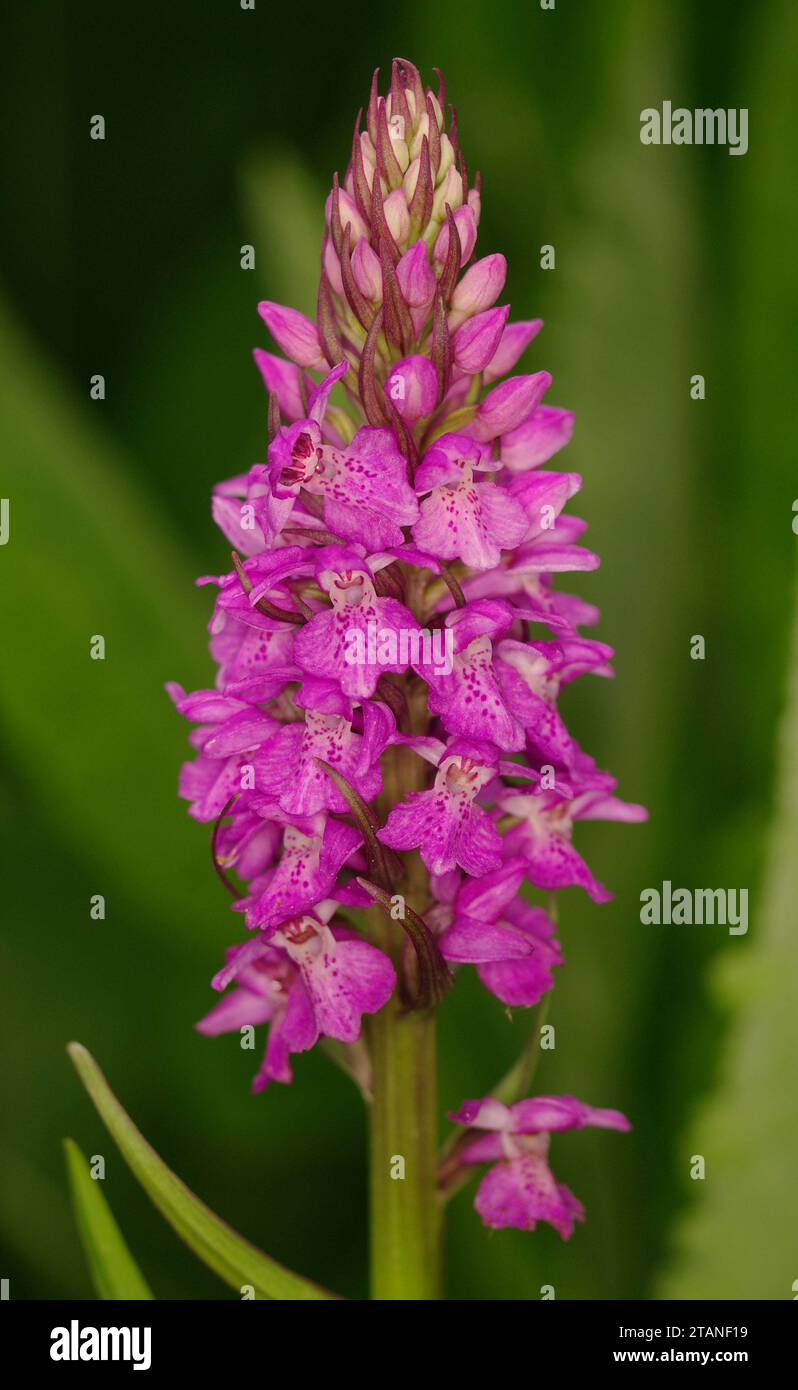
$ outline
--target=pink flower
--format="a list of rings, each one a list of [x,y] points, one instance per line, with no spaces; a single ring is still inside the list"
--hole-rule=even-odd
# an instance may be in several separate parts
[[[427,453],[416,475],[416,490],[430,494],[422,504],[419,518],[412,528],[414,540],[421,549],[446,560],[458,558],[476,570],[490,569],[498,563],[503,549],[514,549],[525,537],[530,526],[523,508],[508,492],[491,481],[474,480],[474,472],[494,470],[497,465],[474,439],[456,433],[442,436]]]
[[[310,913],[284,923],[269,939],[260,934],[251,941],[227,950],[227,966],[214,977],[213,986],[221,991],[234,979],[237,985],[196,1025],[208,1037],[269,1021],[270,1026],[264,1059],[251,1088],[260,1092],[272,1081],[291,1083],[290,1054],[311,1049],[321,1034],[347,1044],[359,1039],[362,1014],[377,1012],[387,1001],[395,986],[395,971],[388,957],[347,928],[327,925],[319,916]]]
[[[447,961],[474,963],[484,985],[507,1006],[529,1007],[537,1003],[553,984],[552,968],[564,963],[553,923],[544,911],[525,902],[518,894],[526,874],[526,864],[522,858],[509,858],[495,871],[461,881],[450,875],[435,885],[439,903],[428,916],[440,933],[437,943]]]
[[[569,1189],[556,1181],[547,1163],[551,1132],[590,1126],[627,1131],[632,1127],[626,1117],[616,1110],[596,1109],[568,1095],[537,1097],[508,1106],[491,1097],[463,1103],[459,1111],[449,1114],[454,1123],[486,1131],[485,1136],[468,1141],[458,1153],[462,1164],[478,1164],[497,1160],[484,1176],[476,1194],[475,1207],[485,1225],[495,1229],[510,1227],[528,1231],[534,1230],[538,1221],[546,1221],[566,1240],[572,1235],[574,1223],[585,1219],[584,1208]]]
[[[272,492],[276,505],[283,499],[282,527],[288,522],[295,504],[286,500],[297,497],[301,490],[323,500],[324,524],[339,537],[375,548],[401,544],[404,538],[401,528],[414,522],[419,506],[406,478],[406,463],[390,429],[365,427],[357,431],[350,446],[343,449],[324,442],[321,428],[330,390],[346,371],[345,363],[331,372],[318,391],[309,417],[281,430],[269,449]]]
[[[281,855],[275,866],[251,883],[248,896],[233,904],[236,910],[246,912],[247,926],[252,930],[260,928],[272,934],[282,920],[308,912],[316,903],[331,897],[339,872],[361,843],[361,836],[352,826],[318,815],[296,825],[288,824],[284,831]],[[278,809],[275,805],[271,810],[271,818],[276,819]],[[258,813],[262,815],[267,808],[263,805]]]
[[[365,703],[359,716],[360,732],[356,731],[354,711],[344,696],[340,712],[328,712],[310,707],[306,709],[304,722],[284,724],[262,743],[253,763],[255,788],[268,801],[276,801],[284,811],[300,816],[310,816],[324,810],[346,813],[349,805],[335,784],[318,764],[320,758],[340,772],[367,802],[375,798],[381,789],[380,756],[395,728],[394,718],[386,706],[376,702]]]
[[[429,686],[429,707],[432,712],[439,715],[449,733],[473,737],[493,743],[503,750],[518,751],[524,747],[525,731],[505,701],[493,664],[493,642],[512,624],[513,612],[504,601],[484,599],[469,604],[447,615],[445,626],[452,634],[454,656],[451,671],[445,672],[431,664],[422,665],[418,668]]]
[[[499,807],[503,813],[514,818],[517,823],[503,836],[506,853],[522,856],[526,860],[528,876],[533,883],[542,888],[551,890],[580,885],[596,903],[609,901],[612,895],[593,875],[572,844],[573,821],[580,819],[614,819],[633,823],[647,819],[647,812],[642,806],[621,802],[603,790],[586,791],[568,798],[558,789],[529,793],[507,791],[499,797]]]
[[[436,748],[432,754],[438,768],[433,787],[428,791],[414,792],[393,808],[378,838],[394,849],[406,850],[419,847],[423,861],[432,874],[444,874],[458,865],[471,874],[480,875],[498,867],[501,853],[501,839],[487,813],[476,803],[479,792],[495,775],[497,752],[490,745],[458,738]],[[412,746],[414,740],[405,740]]]
[[[408,636],[418,630],[418,624],[412,613],[401,603],[391,597],[376,597],[374,575],[365,559],[343,547],[331,547],[316,552],[316,577],[331,602],[331,609],[317,613],[297,635],[294,642],[294,656],[301,667],[311,675],[332,677],[338,680],[344,693],[354,699],[363,700],[373,695],[380,677],[384,672],[403,672],[411,663],[401,655],[408,650]]]

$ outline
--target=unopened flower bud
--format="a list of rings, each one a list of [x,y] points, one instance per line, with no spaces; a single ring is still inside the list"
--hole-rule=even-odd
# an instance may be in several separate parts
[[[421,117],[416,127],[410,147],[409,152],[411,161],[415,161],[420,156],[424,138],[429,138],[429,118],[426,111]]]
[[[341,227],[344,231],[348,224],[351,228],[351,241],[353,245],[360,237],[369,236],[369,229],[361,215],[356,202],[345,189],[339,189],[338,203]],[[332,225],[333,194],[329,193],[325,206],[325,214],[328,227]]]
[[[336,294],[342,295],[344,292],[339,259],[336,254],[332,239],[328,238],[324,245],[323,260],[324,269]]]
[[[452,310],[449,320],[449,326],[452,331],[467,317],[491,307],[501,293],[505,283],[507,266],[504,255],[497,253],[481,259],[469,268],[454,289],[451,300]]]
[[[495,355],[510,309],[508,305],[487,310],[468,319],[454,335],[452,345],[455,364],[463,370],[472,374],[482,372]]]
[[[477,232],[476,222],[473,211],[470,207],[465,205],[458,208],[454,213],[454,219],[460,240],[460,266],[466,264],[470,258],[476,242]],[[443,225],[435,243],[433,254],[435,261],[441,265],[445,263],[449,248],[449,226],[447,221]]]
[[[386,220],[392,235],[398,246],[404,244],[408,238],[410,227],[410,219],[407,204],[403,190],[400,188],[393,191],[384,201],[384,208]]]
[[[431,221],[442,221],[445,216],[445,205],[449,205],[453,212],[463,204],[463,187],[462,178],[458,170],[451,166],[443,179],[436,188],[433,200]]]
[[[417,354],[403,359],[393,367],[387,379],[385,389],[400,415],[410,424],[415,424],[417,420],[431,413],[435,406],[437,394],[437,374],[429,358]]]
[[[521,423],[538,404],[542,396],[551,383],[551,375],[545,370],[532,375],[512,377],[489,393],[479,408],[477,415],[470,428],[470,432],[480,441],[487,441],[513,430]]]
[[[258,310],[274,339],[289,358],[300,366],[324,370],[326,365],[319,343],[315,325],[303,314],[295,309],[268,301],[258,303]]]
[[[406,171],[410,162],[410,157],[405,136],[405,124],[404,117],[400,114],[389,116],[388,123],[388,132],[393,152],[402,173]]]
[[[415,243],[401,258],[396,267],[396,275],[404,300],[412,307],[426,308],[431,304],[435,293],[436,281],[434,273],[430,265],[426,245],[421,241]]]
[[[448,135],[442,133],[440,142],[441,144],[441,158],[437,178],[438,184],[445,178],[452,168],[454,164],[454,149]]]
[[[361,238],[356,245],[351,260],[352,270],[355,281],[362,294],[373,303],[380,303],[382,299],[382,272],[379,258],[374,251],[366,238]]]

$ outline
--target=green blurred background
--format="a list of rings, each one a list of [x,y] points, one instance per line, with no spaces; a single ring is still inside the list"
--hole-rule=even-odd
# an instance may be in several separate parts
[[[796,1170],[798,715],[788,713],[795,576],[793,416],[796,307],[798,10],[787,0],[731,5],[725,0],[561,0],[547,13],[533,0],[346,7],[145,0],[135,6],[37,0],[3,14],[7,71],[0,97],[9,210],[0,229],[0,495],[11,499],[10,543],[0,550],[0,824],[3,870],[0,1270],[14,1298],[91,1296],[67,1195],[61,1136],[107,1158],[105,1193],[157,1297],[234,1297],[186,1252],[148,1204],[102,1129],[63,1052],[72,1037],[91,1048],[123,1102],[162,1156],[216,1210],[271,1254],[351,1297],[366,1293],[364,1118],[355,1088],[318,1053],[297,1060],[295,1086],[249,1097],[254,1060],[232,1037],[210,1042],[191,1028],[212,1000],[207,982],[239,924],[209,866],[206,831],[189,820],[174,791],[186,732],[162,690],[165,679],[206,685],[208,593],[193,589],[193,576],[226,568],[225,543],[209,522],[209,487],[265,455],[265,398],[249,349],[268,340],[255,308],[262,297],[312,308],[323,200],[332,170],[346,166],[355,109],[365,101],[372,68],[397,53],[445,71],[469,167],[484,172],[480,250],[506,252],[514,317],[545,317],[525,369],[553,371],[552,402],[577,410],[577,433],[563,461],[586,479],[579,506],[604,566],[575,586],[603,609],[598,636],[617,647],[617,679],[569,689],[564,712],[583,743],[653,815],[647,827],[581,826],[577,841],[616,899],[597,908],[575,889],[561,895],[561,935],[567,959],[551,1004],[558,1048],[542,1055],[536,1086],[626,1110],[636,1126],[630,1137],[588,1132],[554,1138],[554,1168],[588,1206],[588,1222],[566,1246],[546,1227],[531,1235],[483,1232],[466,1192],[451,1205],[447,1255],[451,1298],[537,1298],[544,1283],[560,1298],[789,1297],[798,1276]],[[442,1010],[442,1108],[489,1090],[525,1036],[467,972]],[[732,939],[719,927],[642,927],[638,894],[666,878],[678,886],[750,888],[750,933]],[[750,150],[641,146],[639,112],[667,98],[680,105],[750,108]],[[89,401],[89,376],[106,376],[106,401]],[[689,1180],[690,1155],[706,1156],[706,1181]],[[106,637],[106,662],[88,659],[92,634]],[[90,921],[89,898],[106,895],[106,921]],[[539,269],[541,244],[556,246],[556,271]],[[94,113],[108,122],[104,144],[88,139]],[[692,374],[706,375],[706,401],[690,400]],[[256,246],[256,270],[240,270],[239,247]],[[706,637],[706,660],[690,660],[691,635]]]

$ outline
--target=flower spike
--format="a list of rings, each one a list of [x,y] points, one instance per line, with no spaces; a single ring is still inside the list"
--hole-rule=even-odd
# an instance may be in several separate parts
[[[538,357],[539,318],[510,318],[504,254],[480,242],[481,177],[470,177],[443,75],[429,88],[412,62],[396,56],[384,94],[375,69],[365,107],[357,114],[345,174],[334,174],[324,206],[315,318],[266,299],[257,308],[273,342],[253,354],[269,398],[267,457],[215,486],[211,514],[232,548],[231,572],[202,579],[215,593],[209,631],[216,683],[188,694],[175,683],[167,687],[179,713],[195,724],[178,786],[194,818],[211,826],[211,855],[246,938],[230,949],[213,983],[222,996],[198,1026],[207,1037],[254,1022],[267,1026],[266,1051],[252,1088],[290,1083],[297,1056],[321,1042],[369,1094],[378,1141],[407,1147],[413,1182],[383,1185],[375,1170],[375,1231],[390,1208],[392,1230],[424,1289],[434,1285],[435,1124],[431,1031],[436,1008],[460,971],[473,971],[497,1009],[543,1009],[565,963],[555,911],[528,900],[525,884],[550,895],[577,886],[598,904],[611,896],[581,856],[580,823],[595,817],[635,823],[646,811],[616,798],[616,783],[575,741],[560,713],[560,693],[573,679],[611,675],[612,648],[581,631],[598,620],[597,610],[561,587],[565,575],[596,569],[598,557],[582,543],[586,523],[568,511],[582,478],[556,465],[573,432],[573,412],[548,400],[553,381]],[[528,1050],[493,1094],[460,1106],[442,1168],[447,1194],[485,1163],[475,1205],[486,1226],[531,1229],[544,1220],[566,1239],[585,1213],[547,1164],[550,1135],[586,1125],[627,1130],[626,1117],[564,1096],[522,1097],[532,1082]],[[408,1260],[387,1260],[377,1285],[395,1294]]]

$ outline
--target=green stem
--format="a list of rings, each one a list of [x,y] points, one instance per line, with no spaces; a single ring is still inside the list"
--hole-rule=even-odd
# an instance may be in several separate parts
[[[441,1297],[440,1209],[437,1197],[437,1155],[436,1014],[403,1013],[397,998],[370,1021],[369,1031],[373,1074],[373,1098],[370,1117],[370,1169],[372,1298],[379,1300],[433,1300]]]
[[[381,1012],[367,1021],[372,1068],[372,1097],[370,1119],[371,1296],[375,1300],[434,1300],[441,1297],[441,1212],[437,1193],[438,1131],[435,1011],[407,1011],[398,990]],[[383,791],[380,808],[383,814],[405,794],[424,786],[424,764],[403,749],[391,748],[383,758]],[[393,921],[377,906],[367,912],[367,937],[392,957],[399,973],[408,943],[399,922]],[[427,875],[418,854],[405,857],[406,878],[400,889],[410,906],[423,913],[429,896]],[[423,726],[423,712],[417,709],[411,693],[409,701],[416,727]]]

